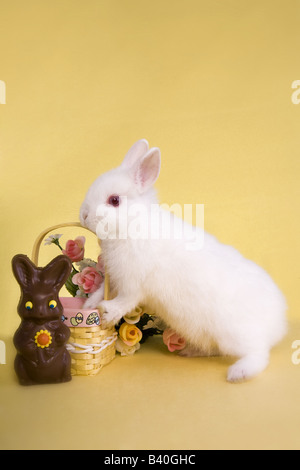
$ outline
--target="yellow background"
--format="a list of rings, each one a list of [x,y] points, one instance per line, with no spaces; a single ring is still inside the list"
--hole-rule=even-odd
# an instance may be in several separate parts
[[[292,103],[292,81],[299,79],[300,0],[80,0],[0,0],[0,79],[6,82],[6,105],[0,105],[1,218],[1,286],[0,338],[7,344],[7,365],[0,365],[0,448],[65,447],[134,448],[298,447],[297,426],[300,411],[297,399],[300,366],[291,364],[291,344],[300,334],[297,324],[299,313],[300,252],[299,136],[300,106]],[[261,265],[272,275],[287,297],[292,325],[288,338],[274,351],[270,368],[255,381],[236,387],[224,383],[228,359],[183,360],[165,352],[158,339],[148,343],[134,358],[118,358],[94,379],[75,378],[69,385],[23,389],[16,384],[12,368],[14,352],[10,339],[20,320],[15,312],[20,290],[11,274],[10,261],[15,253],[30,254],[35,237],[45,228],[54,224],[78,219],[79,207],[90,184],[99,174],[119,164],[129,147],[139,138],[146,138],[152,146],[160,146],[162,154],[162,167],[157,186],[161,203],[205,203],[205,228]],[[57,253],[56,247],[43,248],[41,262],[47,262]],[[77,425],[84,432],[80,440],[72,437]],[[49,442],[43,441],[41,429],[44,422]],[[89,256],[95,256],[96,247],[91,240]],[[63,420],[57,432],[53,429],[61,416]]]

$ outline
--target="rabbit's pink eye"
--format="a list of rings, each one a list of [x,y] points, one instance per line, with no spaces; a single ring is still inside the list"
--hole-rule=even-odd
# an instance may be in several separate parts
[[[120,203],[120,197],[117,195],[113,195],[108,198],[108,204],[109,204],[115,207],[118,207]]]

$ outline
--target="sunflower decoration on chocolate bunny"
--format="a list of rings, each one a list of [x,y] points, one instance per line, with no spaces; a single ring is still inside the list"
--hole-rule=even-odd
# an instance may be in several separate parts
[[[18,307],[18,312],[21,319],[21,323],[14,336],[14,342],[17,352],[15,360],[15,368],[20,384],[25,385],[56,383],[71,381],[71,356],[65,347],[70,335],[69,329],[61,320],[63,309],[58,295],[60,290],[70,275],[72,268],[71,260],[65,255],[56,256],[46,267],[36,267],[26,255],[18,254],[12,259],[12,267],[14,275],[21,288],[21,295]]]

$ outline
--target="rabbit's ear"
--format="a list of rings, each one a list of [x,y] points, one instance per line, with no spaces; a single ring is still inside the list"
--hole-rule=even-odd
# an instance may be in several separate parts
[[[18,254],[13,257],[12,262],[12,269],[15,277],[20,286],[24,288],[28,288],[32,285],[34,276],[35,276],[36,268],[27,256],[22,254]]]
[[[71,261],[66,255],[60,255],[55,258],[42,270],[42,274],[43,280],[53,286],[57,290],[61,288],[66,281],[70,274],[72,270],[72,265]]]
[[[159,148],[151,148],[141,160],[137,163],[133,169],[133,178],[139,192],[142,193],[148,190],[155,182],[159,176],[161,160]]]
[[[121,165],[121,166],[126,168],[130,168],[142,157],[146,154],[149,148],[149,145],[147,141],[148,140],[142,139],[138,141],[130,148],[130,149],[126,155]]]

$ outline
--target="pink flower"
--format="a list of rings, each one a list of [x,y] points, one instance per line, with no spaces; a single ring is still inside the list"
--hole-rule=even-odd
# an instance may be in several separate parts
[[[73,284],[77,285],[87,294],[95,292],[100,286],[103,280],[103,279],[100,273],[93,267],[85,267],[81,273],[79,273],[75,274],[72,279]]]
[[[166,329],[163,333],[163,340],[164,344],[166,344],[170,352],[174,352],[176,350],[182,350],[186,346],[186,342],[184,338],[180,337],[174,330],[170,329]]]
[[[62,250],[63,254],[67,255],[71,260],[73,262],[78,262],[82,260],[84,256],[84,251],[85,237],[81,236],[82,237],[78,237],[74,240],[71,240],[67,241],[65,250]]]

